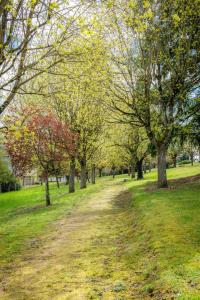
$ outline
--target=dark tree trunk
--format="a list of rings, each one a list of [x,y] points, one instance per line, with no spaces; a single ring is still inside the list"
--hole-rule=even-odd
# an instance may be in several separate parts
[[[86,169],[86,182],[87,180],[89,184],[90,182],[90,176],[88,171]]]
[[[176,162],[177,156],[173,156],[172,161],[173,159],[173,165],[175,169],[177,166],[177,160]]]
[[[87,177],[86,170],[86,159],[87,158],[83,157],[80,162],[81,168],[81,172],[80,177],[81,175],[80,182],[80,188],[82,189],[86,188]]]
[[[95,178],[96,180],[96,173],[95,166],[93,163],[92,167],[91,178],[92,184],[95,184],[96,182]]]
[[[75,159],[73,156],[70,161],[70,165],[69,176],[69,193],[71,193],[75,192]]]
[[[135,161],[132,161],[131,164],[131,178],[135,178]]]
[[[65,180],[65,185],[68,185],[69,183],[69,175],[67,175],[65,176],[66,182]]]
[[[144,164],[143,169],[145,175],[146,173],[146,162],[144,160]]]
[[[143,179],[143,168],[142,163],[143,165],[143,159],[139,160],[137,162],[137,180]]]
[[[167,176],[166,168],[167,166],[166,160],[167,146],[163,144],[161,146],[157,147],[157,155],[158,179],[158,183],[157,181],[158,188],[161,188],[168,187]]]
[[[151,172],[151,167],[152,169],[151,161],[149,164],[149,172]]]
[[[114,180],[115,177],[115,168],[112,168],[112,176]]]
[[[99,168],[99,177],[102,177],[102,168]]]
[[[194,161],[194,155],[192,151],[190,155],[191,157],[191,164],[193,167]]]
[[[48,174],[45,178],[45,192],[46,206],[52,205],[51,204],[50,199],[49,186]]]
[[[57,188],[60,188],[59,179],[56,175],[56,180]]]
[[[131,174],[131,167],[128,167],[128,176],[132,175]]]

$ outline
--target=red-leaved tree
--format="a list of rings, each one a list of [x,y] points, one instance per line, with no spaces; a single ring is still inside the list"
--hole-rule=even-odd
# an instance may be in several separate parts
[[[12,162],[13,169],[16,175],[21,176],[26,172],[34,168],[40,168],[45,179],[45,190],[46,206],[50,205],[49,181],[48,178],[52,174],[59,163],[67,159],[69,155],[73,154],[76,150],[75,147],[77,136],[71,131],[69,126],[62,122],[51,112],[42,113],[41,111],[35,110],[36,114],[31,114],[22,120],[22,116],[16,117],[16,113],[13,119],[14,123],[10,125],[6,131],[6,140],[5,145]],[[12,116],[9,120],[9,123],[12,123]],[[30,111],[30,108],[26,110]]]

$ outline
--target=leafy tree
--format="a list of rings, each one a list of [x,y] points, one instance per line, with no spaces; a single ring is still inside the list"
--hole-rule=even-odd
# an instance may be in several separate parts
[[[81,180],[80,182],[81,188],[85,188],[87,179],[87,163],[98,149],[100,136],[102,132],[105,116],[105,112],[103,107],[101,101],[105,95],[106,70],[105,48],[100,39],[96,36],[90,34],[86,37],[85,35],[77,41],[78,45],[82,52],[80,61],[68,68],[68,65],[63,63],[57,70],[60,75],[60,81],[54,86],[55,90],[55,95],[49,99],[49,104],[56,113],[60,119],[69,124],[73,132],[78,134],[79,138],[77,142],[77,156],[72,155],[70,158],[70,168],[69,191],[74,193],[74,181],[76,161],[77,159],[80,166]],[[75,42],[75,48],[78,46]],[[61,92],[57,92],[60,88]]]
[[[171,160],[172,160],[173,164],[173,165],[176,169],[177,161],[178,154],[179,156],[182,150],[182,147],[180,141],[180,139],[176,139],[178,138],[174,139],[173,139],[170,144],[168,150],[168,155]]]
[[[173,136],[174,128],[180,125],[181,120],[191,102],[189,97],[193,92],[197,93],[197,87],[199,83],[199,34],[197,25],[198,13],[196,9],[198,1],[136,1],[127,2],[113,1],[111,12],[112,25],[115,25],[115,33],[111,35],[114,36],[116,43],[112,46],[113,66],[115,76],[113,80],[111,104],[117,110],[124,122],[128,122],[144,127],[151,142],[156,147],[158,162],[158,187],[167,187],[166,162],[166,158],[167,150]]]
[[[5,192],[19,189],[20,188],[20,184],[17,181],[15,177],[12,173],[11,169],[9,167],[9,163],[3,159],[1,151],[0,152],[0,192]]]
[[[121,124],[117,126],[118,130],[116,132],[116,124],[114,128],[113,128],[116,133],[112,133],[113,137],[112,139],[115,146],[119,147],[124,149],[126,153],[127,153],[125,157],[128,157],[128,166],[130,166],[131,173],[131,177],[135,179],[135,170],[137,167],[137,179],[142,179],[143,177],[143,169],[142,165],[145,158],[148,154],[149,153],[148,148],[148,146],[149,142],[144,129],[143,128],[139,128],[132,125],[125,125]]]
[[[90,3],[79,1],[74,2],[47,0],[42,1],[40,0],[2,0],[0,4],[0,95],[2,99],[0,106],[0,114],[2,114],[17,94],[33,94],[33,89],[27,89],[27,83],[31,81],[36,77],[48,72],[54,73],[51,68],[64,61],[70,61],[78,55],[70,51],[70,45],[77,34],[80,30],[81,26],[80,19],[86,12],[90,6]],[[65,49],[60,47],[65,43]],[[39,88],[35,93],[40,94]]]
[[[13,118],[10,116],[9,123],[12,124],[6,131],[6,140],[5,145],[15,171],[18,176],[23,175],[26,170],[30,170],[33,168],[40,168],[42,172],[42,175],[45,179],[45,186],[46,206],[50,205],[49,183],[48,179],[50,174],[55,174],[56,168],[59,163],[67,159],[67,154],[75,151],[74,143],[75,137],[68,126],[60,121],[50,112],[45,113],[39,112],[29,117],[21,125],[21,119],[14,118],[14,122],[12,123]]]

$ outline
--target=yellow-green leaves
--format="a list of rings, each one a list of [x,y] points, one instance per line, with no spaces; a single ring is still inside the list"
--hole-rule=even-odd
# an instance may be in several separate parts
[[[181,19],[180,18],[178,15],[179,14],[173,14],[172,17],[175,25],[178,26],[180,22]]]
[[[59,7],[58,3],[56,1],[52,2],[49,6],[50,10],[58,9]]]
[[[130,9],[134,9],[136,6],[136,1],[134,0],[130,0],[128,3],[128,5]]]
[[[115,1],[113,0],[109,0],[107,3],[107,7],[111,9],[112,8],[113,8]]]

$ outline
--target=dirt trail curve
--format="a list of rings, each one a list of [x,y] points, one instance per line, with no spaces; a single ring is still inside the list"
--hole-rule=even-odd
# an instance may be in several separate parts
[[[27,251],[25,257],[23,256],[16,261],[14,269],[11,269],[8,273],[0,293],[0,299],[30,300],[33,299],[41,300],[52,299],[78,300],[101,299],[109,300],[128,299],[138,299],[130,289],[129,282],[132,275],[130,270],[128,271],[121,258],[123,255],[123,249],[126,245],[122,244],[120,237],[123,233],[123,228],[126,221],[127,206],[130,199],[130,195],[127,189],[121,183],[117,182],[106,186],[101,192],[97,192],[87,199],[80,202],[73,210],[71,215],[55,223],[52,227],[52,231],[42,238],[38,244],[36,241],[32,248]]]

